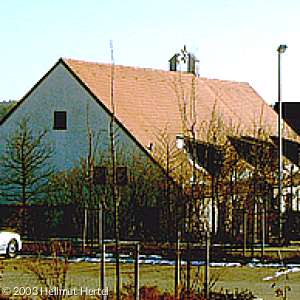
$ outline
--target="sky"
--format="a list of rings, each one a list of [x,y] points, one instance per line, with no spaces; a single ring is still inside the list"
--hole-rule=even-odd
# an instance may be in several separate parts
[[[113,54],[115,63],[119,65],[168,70],[168,60],[186,45],[187,50],[194,53],[200,61],[200,77],[243,82],[248,82],[268,104],[274,104],[278,99],[278,46],[283,43],[289,47],[281,57],[281,78],[282,102],[291,102],[300,101],[300,97],[297,91],[300,75],[300,0],[187,0],[183,1],[175,0],[87,0],[83,1],[71,0],[0,0],[0,100],[20,100],[34,85],[61,57],[105,63],[111,63],[110,40],[113,44]]]

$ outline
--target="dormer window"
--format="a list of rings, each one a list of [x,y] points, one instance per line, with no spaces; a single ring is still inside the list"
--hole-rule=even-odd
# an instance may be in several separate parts
[[[65,111],[54,111],[54,124],[53,129],[56,130],[66,130],[67,128],[67,112]]]

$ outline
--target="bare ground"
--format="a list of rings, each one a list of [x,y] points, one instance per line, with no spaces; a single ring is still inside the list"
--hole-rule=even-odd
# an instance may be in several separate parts
[[[290,272],[287,276],[283,275],[271,280],[262,280],[265,278],[274,276],[279,270],[278,268],[260,267],[214,267],[210,268],[210,277],[218,277],[214,287],[214,291],[227,290],[233,291],[237,288],[239,291],[248,289],[261,298],[269,300],[277,299],[275,291],[279,288],[283,290],[286,286],[287,294],[287,299],[292,299],[296,300],[300,299],[300,272]],[[0,288],[8,287],[12,290],[19,287],[39,287],[43,286],[42,280],[38,278],[38,273],[45,276],[48,280],[55,275],[55,270],[59,270],[61,262],[54,266],[52,260],[44,260],[34,264],[37,275],[27,267],[34,263],[28,259],[21,259],[0,260]],[[68,269],[65,288],[73,288],[80,289],[81,287],[95,289],[100,286],[100,263],[77,262],[73,262],[68,264]],[[140,286],[155,286],[161,291],[167,291],[174,294],[174,266],[164,265],[150,265],[140,264]],[[121,286],[134,284],[134,264],[126,263],[120,265],[121,275]],[[106,285],[110,290],[114,290],[115,284],[115,264],[111,263],[106,263]],[[193,286],[197,287],[203,278],[204,267],[192,266],[192,272]],[[181,273],[183,281],[186,275],[186,269],[183,265]],[[271,286],[275,284],[275,288]]]

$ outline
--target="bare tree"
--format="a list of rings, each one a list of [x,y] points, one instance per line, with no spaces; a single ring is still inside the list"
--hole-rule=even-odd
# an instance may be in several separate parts
[[[25,233],[26,223],[26,207],[29,202],[36,202],[38,198],[45,196],[46,192],[50,189],[49,179],[54,172],[49,161],[53,153],[53,150],[45,140],[47,134],[47,130],[43,130],[37,133],[28,127],[29,119],[24,118],[17,126],[17,128],[13,133],[13,134],[5,139],[5,148],[4,152],[0,154],[1,184],[1,196],[8,201],[13,201],[18,203],[22,203],[23,209],[22,232]]]

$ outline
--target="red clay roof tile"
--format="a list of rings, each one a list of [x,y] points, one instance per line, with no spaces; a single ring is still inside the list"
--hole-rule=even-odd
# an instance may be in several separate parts
[[[155,141],[158,131],[168,126],[169,132],[175,135],[184,133],[183,119],[185,114],[187,121],[187,126],[191,126],[193,122],[193,97],[195,101],[196,126],[198,138],[205,139],[204,135],[200,133],[204,124],[212,124],[213,113],[223,119],[223,123],[232,124],[231,132],[254,135],[258,128],[263,128],[268,134],[277,135],[277,114],[258,94],[248,83],[225,81],[196,77],[190,74],[176,72],[120,66],[115,66],[115,87],[114,94],[116,106],[116,117],[144,147]],[[111,111],[110,95],[111,65],[67,59],[62,60],[69,66],[99,100]],[[293,131],[286,125],[285,137],[295,136]]]

